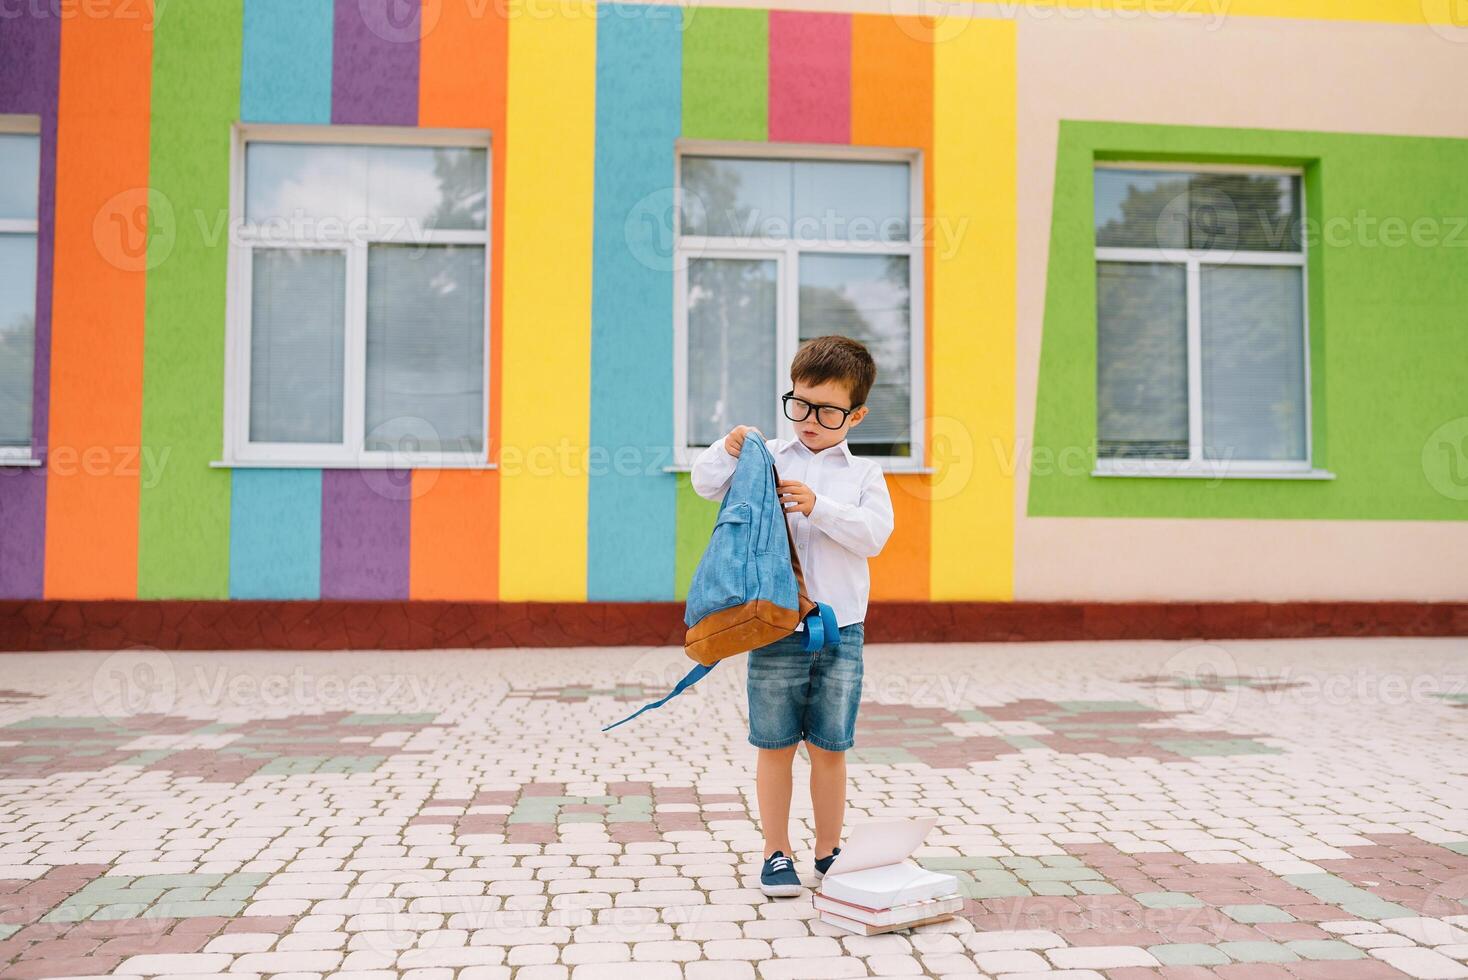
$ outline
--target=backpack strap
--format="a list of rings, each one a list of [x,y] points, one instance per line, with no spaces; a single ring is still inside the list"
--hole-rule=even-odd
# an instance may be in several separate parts
[[[789,524],[788,514],[784,512],[783,504],[780,504],[782,523],[787,533],[788,551],[797,586],[797,614],[802,621],[818,609],[818,604],[811,599],[807,591],[798,553]],[[772,460],[771,467],[772,475],[777,486],[779,482],[778,471]]]
[[[782,516],[786,531],[791,563],[796,578],[798,591],[798,612],[805,626],[804,650],[811,653],[839,643],[839,629],[833,608],[827,604],[812,600],[807,593],[803,573],[793,536],[789,526],[788,515],[781,506]],[[771,467],[777,486],[779,482],[778,471],[772,461]]]
[[[705,676],[713,669],[712,665],[697,664],[679,681],[669,693],[657,701],[651,702],[621,720],[603,728],[601,732],[606,732],[635,718],[647,711],[661,706],[690,687]]]
[[[839,629],[833,608],[827,604],[822,602],[805,617],[806,637],[804,647],[806,652],[814,652],[840,643]]]

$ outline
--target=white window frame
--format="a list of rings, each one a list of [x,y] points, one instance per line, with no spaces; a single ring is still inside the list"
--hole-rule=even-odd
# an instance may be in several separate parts
[[[43,465],[43,461],[35,457],[36,449],[34,442],[34,421],[33,417],[31,442],[25,446],[0,447],[0,467],[37,467]],[[38,116],[0,114],[0,133],[7,135],[31,135],[40,138],[40,120]],[[39,266],[39,205],[40,187],[35,188],[38,202],[38,219],[0,219],[0,235],[11,234],[27,234],[35,236]],[[43,297],[35,296],[35,307],[39,307]],[[34,355],[31,367],[34,374],[35,361]],[[39,323],[39,316],[34,316],[34,320]],[[38,336],[33,343],[39,344]]]
[[[443,129],[333,125],[235,124],[232,130],[228,278],[227,295],[224,459],[212,465],[220,467],[283,467],[377,469],[398,468],[489,469],[489,430],[492,285],[493,186],[491,136],[487,130]],[[484,445],[479,451],[454,452],[365,450],[365,373],[367,262],[369,245],[391,243],[483,245],[485,252],[483,403]],[[487,153],[485,229],[474,230],[374,229],[375,234],[281,238],[245,221],[245,153],[248,143],[277,143],[457,147],[481,148]],[[339,250],[346,252],[343,411],[342,445],[253,442],[249,439],[252,257],[256,248]],[[344,216],[342,224],[351,225],[354,216]]]
[[[687,270],[689,258],[777,259],[777,292],[775,390],[777,396],[789,387],[789,367],[799,345],[799,254],[804,253],[906,255],[909,259],[910,456],[865,456],[889,472],[927,472],[925,452],[924,259],[923,163],[920,149],[789,143],[753,143],[679,138],[675,144],[675,201],[681,205],[684,156],[710,156],[778,160],[812,160],[836,162],[902,162],[909,166],[909,239],[901,242],[794,239],[776,240],[683,235],[680,210],[674,212],[674,457],[677,463],[668,470],[687,470],[704,447],[688,446],[688,339]],[[790,440],[795,438],[794,426],[776,406],[776,432],[765,435]]]
[[[1302,239],[1299,252],[1094,246],[1095,262],[1128,262],[1160,264],[1184,268],[1186,280],[1186,342],[1188,365],[1189,458],[1183,459],[1134,459],[1097,457],[1092,476],[1161,477],[1331,479],[1330,473],[1312,468],[1313,450],[1307,247]],[[1305,408],[1305,452],[1303,460],[1231,460],[1208,459],[1203,456],[1202,353],[1201,330],[1201,268],[1206,265],[1294,266],[1301,269],[1303,379]],[[1106,169],[1285,175],[1299,177],[1301,226],[1306,215],[1304,169],[1287,166],[1098,160],[1093,162],[1092,187],[1095,171]],[[1097,274],[1093,265],[1093,284]]]

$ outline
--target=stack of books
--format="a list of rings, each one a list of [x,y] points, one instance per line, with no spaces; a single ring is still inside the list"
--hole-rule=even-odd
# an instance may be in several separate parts
[[[856,934],[873,935],[949,919],[964,903],[954,876],[926,870],[908,860],[935,824],[936,817],[923,820],[873,823],[856,826],[813,899],[822,921]]]

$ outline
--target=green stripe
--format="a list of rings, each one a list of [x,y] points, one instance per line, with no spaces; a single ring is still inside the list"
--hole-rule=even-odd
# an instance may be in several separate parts
[[[680,601],[686,599],[693,574],[711,535],[720,503],[702,498],[693,490],[688,473],[678,473],[677,478],[676,509],[675,598]]]
[[[691,138],[765,141],[768,133],[768,11],[715,8],[684,9],[682,135]],[[718,502],[705,500],[693,491],[688,474],[678,474],[676,496],[675,599],[686,600],[691,579],[709,539],[718,509]]]
[[[758,10],[686,7],[683,47],[683,136],[691,138],[763,141],[767,139],[768,93],[768,11]]]
[[[239,111],[242,38],[242,0],[211,0],[207,3],[170,4],[154,29],[149,184],[172,208],[159,208],[150,221],[144,359],[143,442],[149,451],[168,454],[158,483],[141,487],[138,597],[228,598],[230,472],[208,466],[222,454],[224,339],[231,127]]]

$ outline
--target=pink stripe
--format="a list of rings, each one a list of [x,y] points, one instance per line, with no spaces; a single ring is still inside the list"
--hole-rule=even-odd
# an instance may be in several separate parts
[[[769,140],[776,141],[848,143],[850,139],[851,20],[849,15],[799,12],[772,11],[769,16]]]

